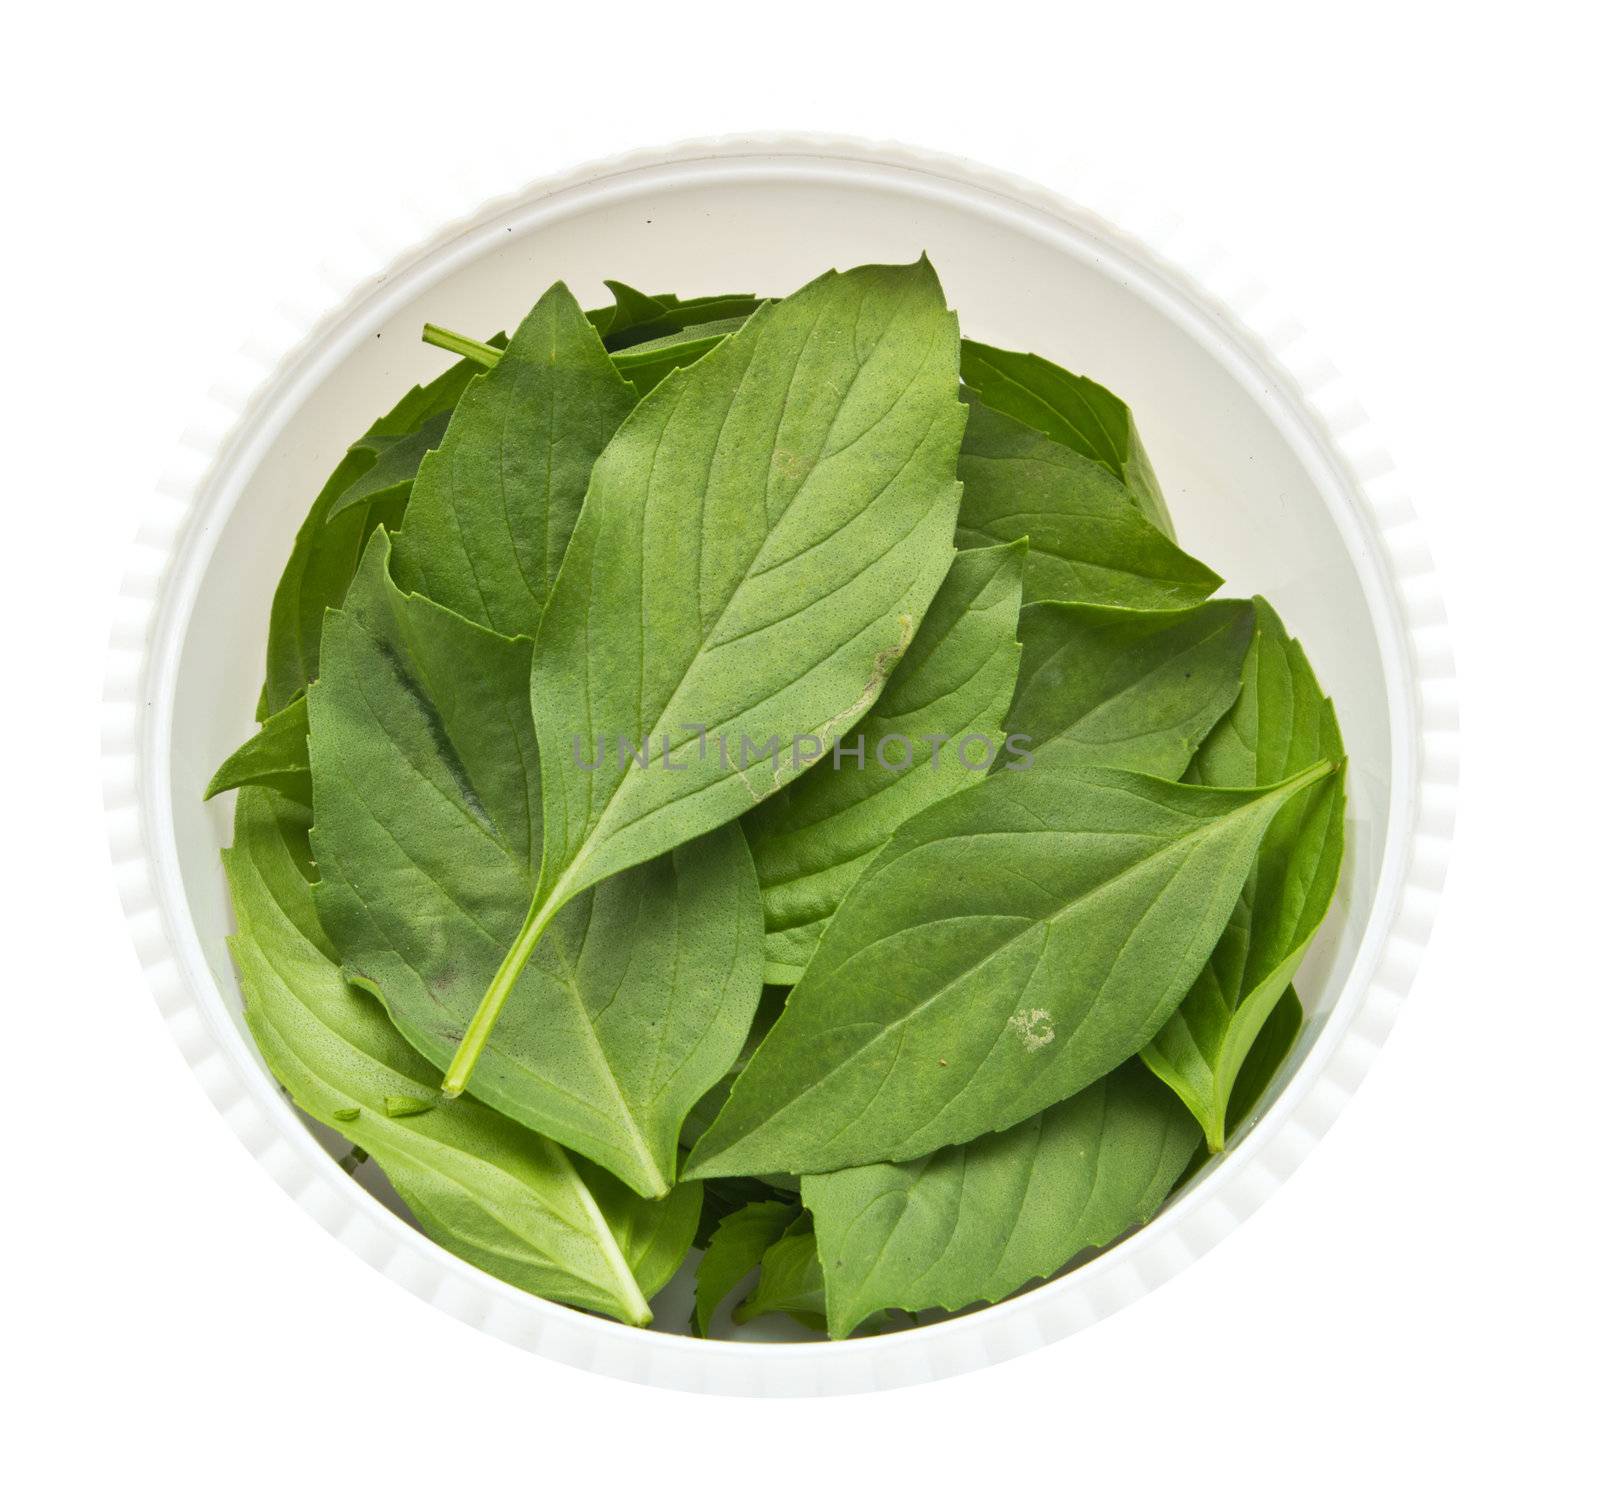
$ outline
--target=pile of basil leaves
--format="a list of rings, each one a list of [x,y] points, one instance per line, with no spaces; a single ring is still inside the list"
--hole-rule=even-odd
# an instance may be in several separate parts
[[[223,765],[209,791],[237,790],[234,845],[225,853],[248,1022],[265,1060],[297,1106],[382,1170],[421,1228],[444,1248],[528,1292],[644,1326],[653,1297],[698,1246],[695,1332],[780,1312],[839,1337],[1001,1299],[1141,1224],[1258,1100],[1303,1021],[1290,980],[1331,900],[1343,849],[1343,751],[1333,712],[1299,647],[1264,600],[1209,600],[1222,579],[1182,550],[1126,405],[1100,386],[1036,357],[963,340],[927,260],[827,273],[787,298],[648,296],[616,282],[614,306],[586,314],[557,283],[508,339],[426,332],[460,360],[377,421],[340,462],[301,527],[273,601],[258,733]],[[796,762],[797,742],[866,750]],[[752,764],[739,743],[783,745]]]

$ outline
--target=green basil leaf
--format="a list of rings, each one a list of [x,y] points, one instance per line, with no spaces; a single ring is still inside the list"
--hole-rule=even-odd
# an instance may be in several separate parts
[[[313,802],[307,739],[308,719],[305,695],[301,695],[262,722],[259,732],[236,751],[219,767],[203,794],[207,800],[227,790],[252,785],[273,788],[306,807]]]
[[[1185,1108],[1136,1061],[1007,1130],[909,1162],[875,1164],[805,1178],[802,1193],[813,1220],[826,1289],[828,1331],[837,1339],[879,1309],[959,1309],[979,1302],[996,1303],[1031,1281],[1050,1276],[1082,1251],[1105,1245],[1154,1214],[1195,1151],[1199,1132]]]
[[[346,986],[312,903],[304,808],[258,788],[245,788],[237,799],[234,846],[223,854],[239,931],[229,942],[241,971],[247,1023],[267,1064],[299,1108],[371,1155],[428,1235],[453,1253],[523,1290],[642,1325],[650,1320],[647,1299],[663,1286],[685,1256],[700,1208],[697,1185],[681,1185],[664,1202],[645,1202],[553,1144],[469,1098],[438,1104],[438,1074],[395,1031],[376,1002]]]
[[[964,547],[994,545],[1026,536],[1030,543],[1023,600],[1063,600],[1148,608],[1186,607],[1204,600],[1221,584],[1218,575],[1188,555],[1131,503],[1122,484],[1098,463],[970,397],[970,413],[958,470],[964,486],[956,540]]]
[[[310,690],[311,760],[317,812],[318,907],[350,978],[377,993],[407,1038],[434,1063],[447,1060],[523,917],[537,873],[539,768],[527,687],[531,642],[493,634],[420,596],[403,592],[387,573],[387,534],[378,532],[342,610],[330,616],[323,638],[323,676]],[[753,865],[736,825],[635,868],[569,904],[512,991],[505,1018],[475,1077],[473,1093],[510,1116],[602,1164],[641,1194],[665,1195],[675,1173],[679,1130],[691,1106],[735,1061],[759,999],[762,925]]]
[[[659,334],[659,330],[675,330],[668,321],[668,306],[674,298],[670,296],[658,298],[646,294],[618,280],[604,280],[604,284],[613,296],[613,306],[590,311],[585,315],[611,348],[624,346],[630,333],[638,332],[639,340]]]
[[[326,516],[330,520],[352,507],[406,499],[424,458],[439,445],[450,423],[452,411],[446,410],[430,418],[416,430],[406,435],[384,436],[369,432],[351,450],[372,452],[374,459],[372,465],[339,495]]]
[[[1173,1013],[1217,942],[1268,827],[1282,807],[1333,770],[1323,762],[1279,785],[1255,790],[1213,790],[1105,768],[1047,767],[999,773],[921,812],[901,828],[847,895],[777,1022],[735,1083],[728,1103],[690,1155],[684,1176],[825,1172],[870,1162],[908,1159],[1012,1125],[1082,1089],[1138,1051]]]
[[[739,328],[761,303],[756,297],[734,296],[706,298],[706,312],[731,311],[735,313],[697,322],[629,345],[610,355],[614,366],[642,396],[676,368],[690,365]],[[500,348],[432,324],[426,324],[423,333],[423,340],[472,360],[486,368],[495,368],[502,356]],[[684,303],[678,308],[667,308],[670,316],[695,314],[689,311],[690,303]],[[586,315],[592,325],[598,313],[591,312]]]
[[[734,335],[640,401],[596,463],[588,494],[540,628],[531,688],[542,757],[544,850],[538,891],[445,1080],[452,1090],[464,1081],[527,957],[558,910],[585,887],[724,824],[799,774],[801,739],[829,742],[871,708],[949,567],[958,490],[953,470],[964,415],[956,395],[956,331],[927,261],[829,274],[781,302],[764,306]],[[776,742],[772,767],[743,757],[742,742]]]
[[[778,1188],[753,1178],[724,1178],[703,1183],[703,1200],[700,1219],[694,1241],[695,1247],[704,1250],[723,1219],[751,1202],[780,1202],[799,1205],[798,1179],[794,1188]]]
[[[767,926],[765,979],[793,984],[809,961],[826,924],[855,880],[897,827],[915,812],[973,782],[1001,752],[1001,726],[1018,670],[1017,620],[1026,545],[1018,544],[959,552],[907,653],[849,745],[862,761],[836,753],[745,815],[743,821],[761,885]]]
[[[615,306],[587,313],[588,318],[602,334],[608,351],[624,351],[673,333],[727,319],[747,317],[761,305],[761,298],[739,293],[727,293],[683,299],[671,294],[647,295],[617,280],[606,280],[605,284],[613,295]]]
[[[1279,1004],[1332,900],[1343,855],[1345,798],[1342,771],[1286,807],[1268,831],[1219,943],[1185,1000],[1143,1054],[1153,1071],[1173,1088],[1200,1120],[1213,1151],[1224,1145],[1230,1091],[1263,1023]],[[1201,746],[1188,775],[1194,782],[1227,787],[1257,786],[1320,760],[1343,760],[1344,749],[1335,716],[1298,642],[1290,638],[1272,607],[1256,598],[1257,626],[1238,701]]]
[[[868,711],[948,568],[956,492],[952,469],[962,415],[954,394],[954,325],[926,261],[829,275],[753,317],[740,332],[643,401],[602,455],[540,633],[533,682],[536,722],[546,751],[544,891],[575,889],[732,817],[781,786],[781,768],[770,787],[715,750],[693,751],[701,731],[791,740],[803,733],[830,738]],[[601,734],[642,744],[666,733],[682,755],[680,771],[651,771],[614,750],[593,769],[574,761],[573,738],[590,751]]]
[[[1283,995],[1264,1022],[1238,1072],[1227,1105],[1225,1136],[1229,1140],[1251,1115],[1277,1072],[1292,1050],[1304,1021],[1304,1011],[1292,985]],[[1182,1186],[1214,1156],[1210,1145],[1203,1138],[1175,1187]],[[705,1211],[702,1207],[702,1229]]]
[[[267,651],[267,671],[259,719],[278,713],[291,703],[317,675],[321,630],[325,611],[339,605],[356,570],[368,536],[379,523],[396,524],[403,512],[409,488],[387,483],[363,502],[340,506],[344,494],[374,469],[380,452],[391,439],[416,433],[451,410],[478,370],[474,364],[463,359],[427,385],[414,387],[349,450],[318,496],[298,532],[272,602]]]
[[[611,356],[613,364],[621,375],[629,381],[641,395],[645,394],[676,368],[689,366],[721,342],[724,337],[739,329],[748,318],[740,316],[693,327],[632,346]]]
[[[763,1256],[800,1215],[800,1205],[774,1201],[752,1202],[723,1217],[712,1235],[696,1273],[694,1328],[699,1337],[709,1337],[712,1315],[737,1285],[759,1265]]]
[[[1248,1119],[1292,1049],[1304,1024],[1303,1005],[1291,985],[1284,993],[1262,1026],[1237,1074],[1228,1101],[1226,1124],[1229,1137]]]
[[[421,460],[404,522],[394,540],[393,570],[399,583],[500,634],[533,636],[572,533],[596,457],[632,407],[635,399],[565,286],[559,282],[543,295],[516,331],[495,367],[474,380],[462,395],[440,446]]]
[[[687,298],[667,297],[669,303],[669,317],[679,329],[698,327],[732,319],[745,319],[761,306],[767,298],[744,293],[716,293],[707,295]]]
[[[1004,728],[1043,763],[1095,763],[1176,778],[1184,772],[1198,747],[1239,694],[1243,665],[1253,635],[1254,615],[1250,602],[1223,600],[1171,611],[1148,611],[1043,601],[1023,608],[1019,629],[1023,655],[1016,691]]]
[[[787,985],[767,984],[763,988],[755,1017],[751,1024],[738,1058],[722,1077],[694,1104],[685,1120],[679,1136],[680,1148],[690,1148],[709,1127],[730,1093],[733,1083],[755,1050],[780,1015],[788,993]]]
[[[741,1325],[768,1313],[786,1313],[810,1329],[823,1330],[826,1325],[825,1288],[818,1254],[816,1237],[809,1217],[798,1217],[762,1254],[760,1275],[750,1295],[734,1310],[733,1321]]]
[[[1074,374],[1035,354],[1009,351],[964,339],[960,364],[963,381],[992,409],[1004,413],[1105,467],[1126,489],[1129,497],[1149,521],[1170,538],[1174,534],[1171,518],[1128,406],[1110,391],[1084,376]]]

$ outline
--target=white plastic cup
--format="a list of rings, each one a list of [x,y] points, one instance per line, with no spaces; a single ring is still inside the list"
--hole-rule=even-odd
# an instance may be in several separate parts
[[[105,767],[111,839],[127,914],[160,1007],[203,1086],[249,1149],[305,1208],[377,1268],[457,1317],[554,1359],[636,1381],[730,1394],[838,1393],[895,1386],[991,1364],[1091,1324],[1174,1274],[1250,1213],[1308,1151],[1359,1082],[1412,980],[1443,878],[1454,805],[1455,691],[1444,613],[1426,544],[1365,421],[1296,328],[1226,279],[1225,263],[1167,226],[1140,241],[1089,209],[1007,176],[904,147],[786,135],[696,142],[594,164],[488,204],[365,279],[339,268],[326,277],[343,301],[319,320],[287,312],[278,331],[289,352],[247,351],[213,397],[139,537],[122,597],[108,674]],[[1228,594],[1270,596],[1336,702],[1349,753],[1350,830],[1346,870],[1333,910],[1297,982],[1309,1020],[1251,1126],[1143,1228],[1080,1268],[1001,1304],[927,1327],[846,1343],[713,1342],[626,1327],[526,1295],[442,1251],[344,1173],[279,1091],[247,1034],[225,938],[232,924],[218,854],[230,835],[231,804],[200,801],[209,773],[252,729],[271,592],[308,505],[348,443],[407,388],[439,371],[442,355],[418,341],[425,319],[481,335],[515,324],[549,282],[564,277],[585,304],[603,304],[602,277],[683,293],[789,291],[829,266],[909,259],[928,251],[969,336],[1040,353],[1103,382],[1131,403],[1184,544],[1227,578]]]

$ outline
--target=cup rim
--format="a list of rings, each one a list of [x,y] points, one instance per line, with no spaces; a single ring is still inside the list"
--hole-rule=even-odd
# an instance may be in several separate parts
[[[1128,196],[1080,177],[1074,200],[998,170],[908,145],[785,132],[698,139],[611,156],[534,182],[458,216],[421,209],[407,224],[362,236],[299,301],[328,311],[282,310],[268,336],[243,348],[182,442],[135,543],[118,604],[104,691],[103,770],[112,860],[137,951],[168,1027],[210,1097],[252,1154],[326,1228],[385,1274],[460,1319],[559,1361],[643,1383],[723,1393],[812,1394],[890,1388],[1000,1361],[1109,1316],[1188,1265],[1243,1219],[1298,1165],[1359,1085],[1412,983],[1443,884],[1454,815],[1457,718],[1453,660],[1438,579],[1419,524],[1369,421],[1300,329],[1213,247]],[[1327,1023],[1275,1101],[1219,1162],[1148,1224],[1073,1272],[968,1315],[871,1339],[794,1345],[711,1341],[641,1331],[533,1297],[454,1257],[387,1210],[338,1168],[249,1053],[238,1030],[208,1014],[220,997],[202,952],[178,872],[167,781],[172,683],[193,593],[210,557],[207,524],[298,403],[292,396],[348,350],[356,321],[426,264],[448,271],[448,252],[512,210],[658,169],[725,169],[741,160],[834,172],[885,167],[1094,236],[1145,271],[1152,283],[1204,324],[1208,342],[1264,379],[1275,421],[1305,459],[1319,463],[1350,509],[1334,520],[1357,531],[1373,562],[1364,579],[1382,654],[1397,756],[1375,904],[1350,974],[1330,1007]],[[417,220],[443,224],[415,243]]]

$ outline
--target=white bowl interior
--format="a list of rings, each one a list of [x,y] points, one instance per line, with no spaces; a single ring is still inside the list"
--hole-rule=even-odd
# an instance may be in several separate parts
[[[1130,402],[1171,506],[1181,542],[1225,577],[1227,594],[1265,593],[1302,641],[1338,709],[1350,756],[1350,846],[1340,896],[1297,985],[1311,1017],[1275,1094],[1311,1047],[1350,977],[1378,894],[1396,779],[1404,776],[1405,730],[1390,713],[1404,686],[1382,638],[1385,580],[1338,474],[1250,358],[1183,290],[1093,219],[1073,223],[907,166],[761,155],[642,167],[509,207],[393,274],[332,325],[300,370],[259,412],[207,514],[210,552],[193,585],[169,692],[172,845],[192,925],[216,983],[212,1014],[259,1064],[243,1030],[237,983],[224,942],[232,924],[217,853],[230,837],[231,799],[203,806],[200,792],[217,763],[252,730],[271,593],[305,510],[348,443],[409,386],[439,372],[446,356],[418,341],[425,319],[481,336],[513,326],[550,281],[564,277],[585,304],[604,304],[603,277],[618,277],[647,290],[788,292],[826,267],[931,255],[966,333],[995,344],[1030,349],[1101,381]]]

